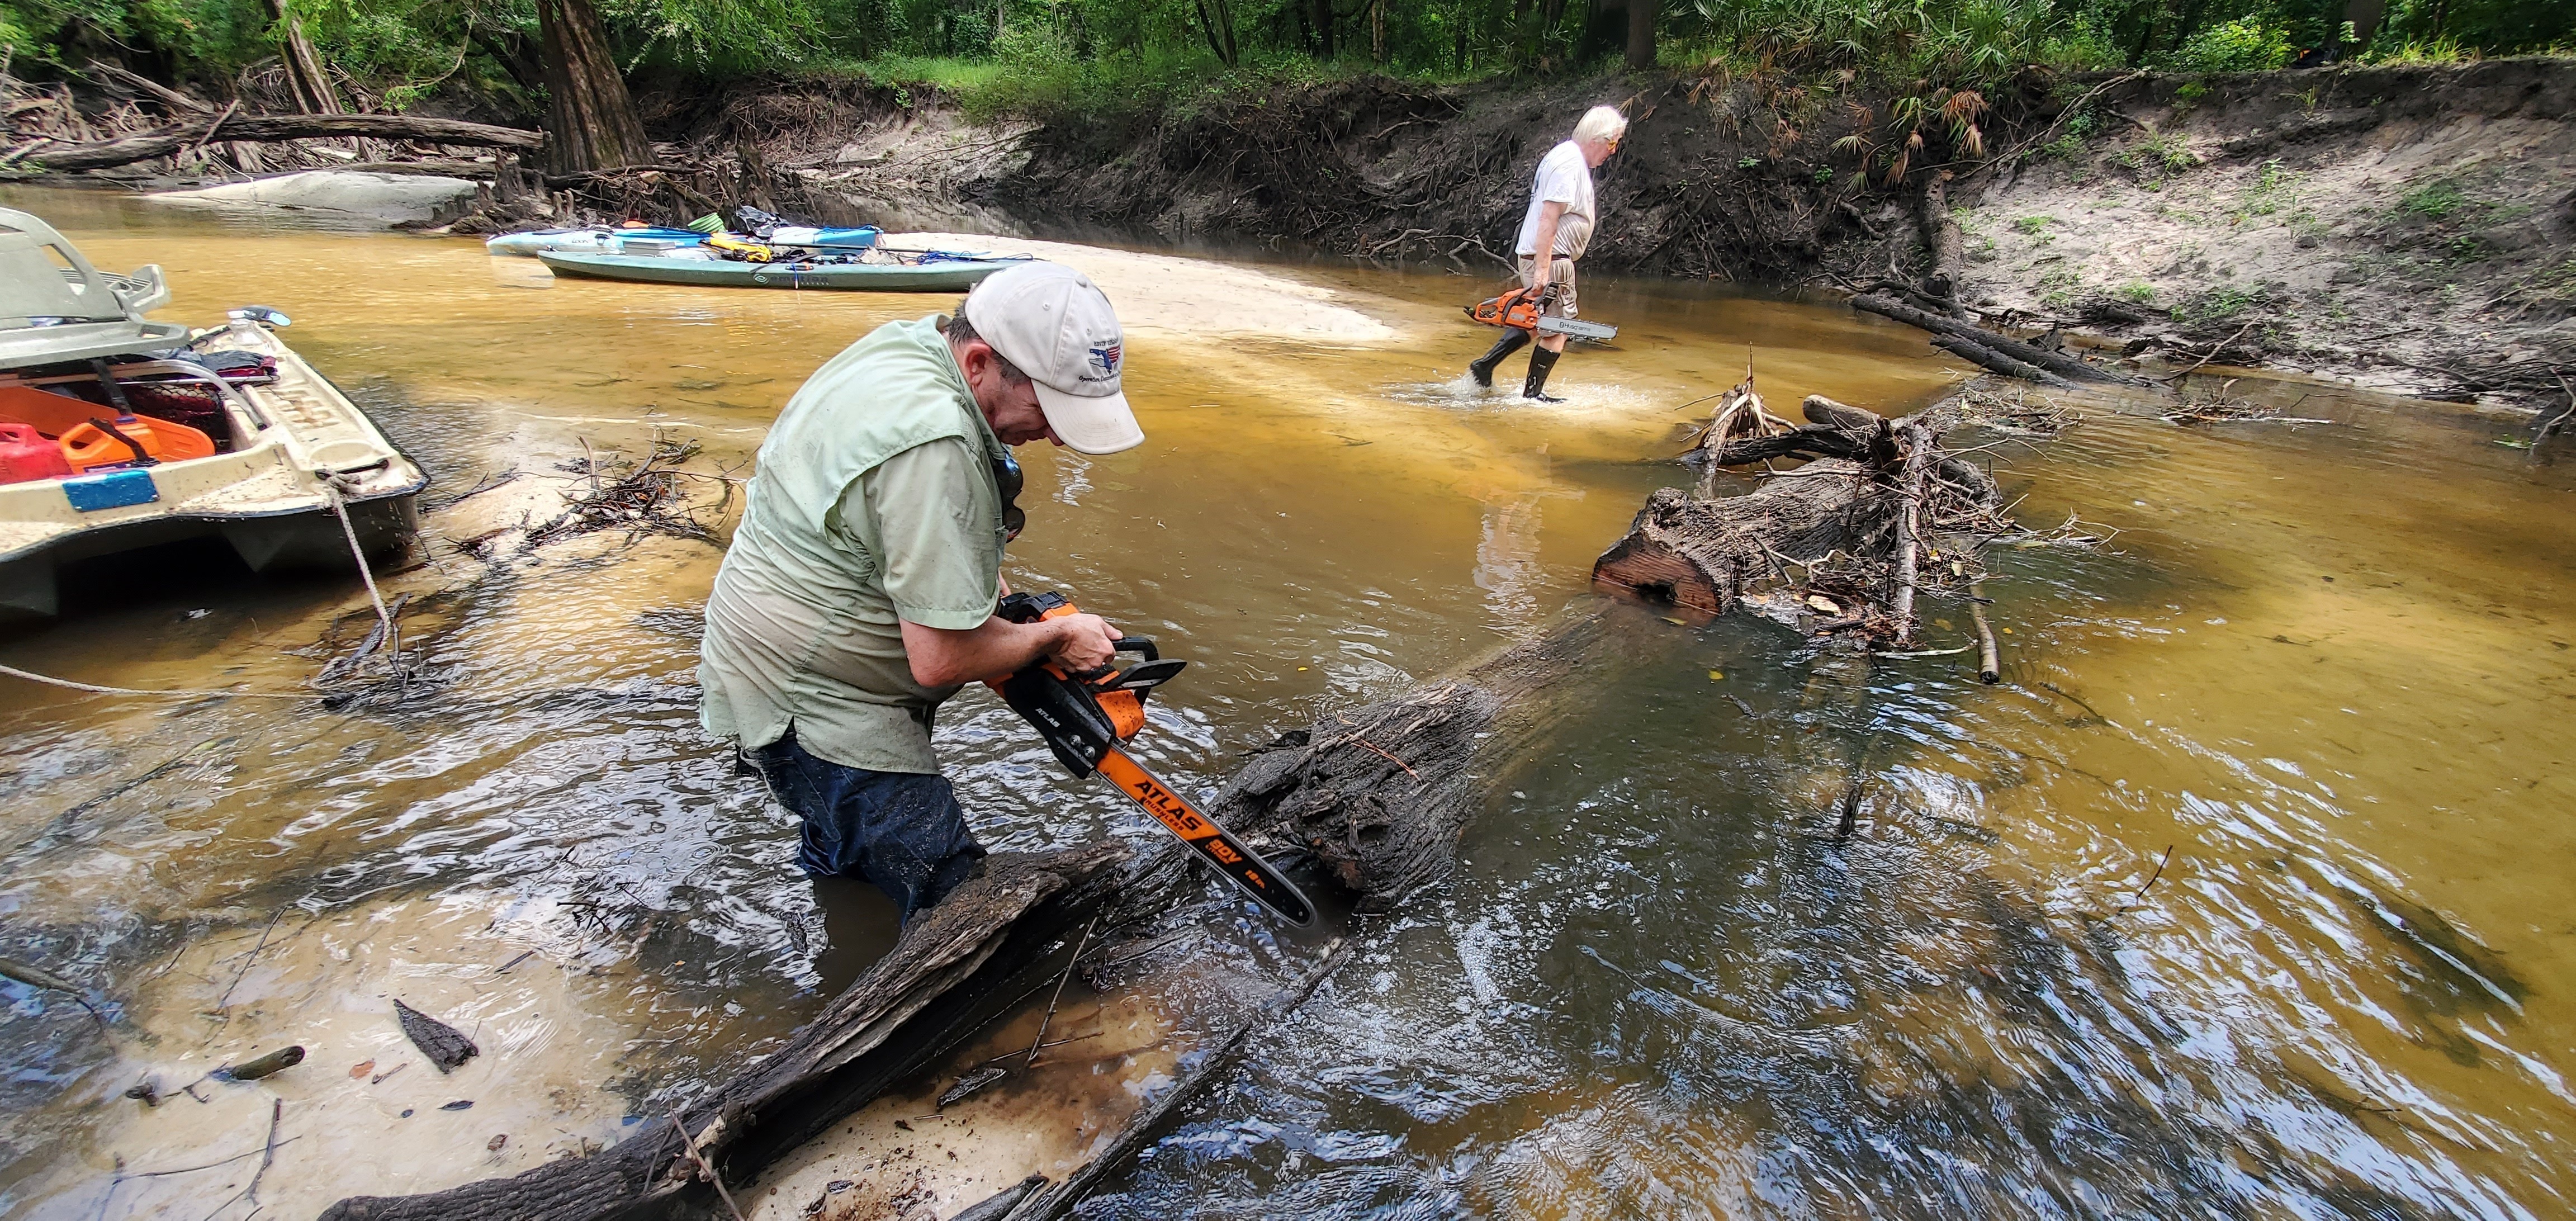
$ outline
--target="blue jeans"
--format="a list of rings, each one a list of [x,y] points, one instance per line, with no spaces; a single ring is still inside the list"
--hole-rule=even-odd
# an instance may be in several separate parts
[[[951,784],[940,775],[880,772],[845,766],[816,757],[798,746],[792,731],[778,741],[747,754],[776,799],[802,819],[797,865],[810,876],[862,876],[893,899],[907,924],[916,912],[933,906],[966,879],[986,853],[968,828]]]

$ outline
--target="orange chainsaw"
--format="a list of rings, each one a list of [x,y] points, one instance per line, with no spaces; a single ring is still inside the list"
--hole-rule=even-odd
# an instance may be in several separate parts
[[[1152,641],[1130,635],[1115,642],[1117,651],[1141,653],[1144,660],[1122,671],[1110,666],[1074,675],[1044,661],[988,685],[1038,730],[1057,759],[1078,779],[1095,773],[1105,776],[1207,862],[1268,909],[1297,926],[1311,923],[1315,909],[1301,891],[1257,854],[1130,758],[1121,748],[1146,725],[1143,703],[1151,689],[1177,675],[1188,662],[1161,658]],[[1002,598],[995,615],[1014,623],[1027,623],[1079,613],[1061,593],[1015,593]]]
[[[1617,329],[1609,325],[1550,315],[1541,312],[1557,289],[1552,284],[1545,291],[1519,287],[1465,309],[1467,316],[1478,324],[1605,342],[1616,337]]]

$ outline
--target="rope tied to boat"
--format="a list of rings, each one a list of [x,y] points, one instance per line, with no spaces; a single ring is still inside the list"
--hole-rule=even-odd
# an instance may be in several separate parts
[[[399,677],[401,673],[399,630],[375,581],[346,506],[344,494],[355,490],[355,482],[337,473],[317,472],[323,477],[325,497],[338,521],[382,630],[388,663]],[[93,694],[196,699],[201,698],[264,698],[322,702],[330,697],[324,693],[300,693],[257,690],[175,689],[136,689],[62,679],[0,663],[0,674],[34,683]]]
[[[355,490],[355,482],[344,475],[331,472],[316,472],[323,476],[326,497],[340,525],[383,632],[383,651],[389,667],[398,675],[402,674],[401,647],[398,627],[379,590],[347,509],[344,494]]]
[[[252,690],[172,689],[136,689],[86,683],[52,677],[0,663],[0,674],[40,684],[89,693],[132,696],[154,696],[188,698],[265,698],[318,701],[326,697],[319,693],[296,693]]]

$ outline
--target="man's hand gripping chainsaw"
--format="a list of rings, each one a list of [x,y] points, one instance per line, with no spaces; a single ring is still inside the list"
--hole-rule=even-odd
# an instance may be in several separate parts
[[[1178,674],[1187,661],[1161,659],[1151,640],[1132,636],[1115,641],[1117,651],[1142,653],[1143,661],[1123,671],[1110,666],[1085,674],[1071,674],[1051,662],[1039,662],[989,686],[1038,730],[1056,757],[1077,779],[1096,772],[1107,777],[1181,840],[1259,902],[1294,925],[1310,924],[1315,909],[1297,887],[1251,850],[1128,757],[1121,747],[1146,725],[1143,702],[1152,689]],[[1027,623],[1078,613],[1060,593],[1038,594],[1015,593],[1003,598],[995,613],[1010,622]]]
[[[1606,342],[1616,337],[1616,328],[1605,324],[1545,314],[1544,310],[1561,290],[1561,285],[1551,284],[1542,291],[1524,287],[1511,289],[1502,295],[1465,308],[1468,317],[1478,324]]]

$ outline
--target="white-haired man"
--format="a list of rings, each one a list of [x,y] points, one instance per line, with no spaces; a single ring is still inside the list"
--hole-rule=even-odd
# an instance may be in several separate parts
[[[1616,108],[1596,105],[1579,120],[1570,139],[1555,146],[1537,165],[1530,202],[1517,241],[1518,270],[1523,284],[1542,293],[1545,313],[1568,318],[1576,316],[1575,265],[1587,247],[1596,223],[1594,184],[1590,173],[1616,151],[1628,124]],[[1539,339],[1530,359],[1522,396],[1540,402],[1562,401],[1543,390],[1567,339],[1554,333]],[[1484,356],[1470,363],[1470,372],[1479,385],[1491,386],[1494,370],[1507,356],[1531,341],[1531,333],[1510,327]]]
[[[810,876],[862,876],[888,894],[906,921],[963,882],[984,854],[935,758],[929,735],[936,707],[964,684],[1007,676],[1042,658],[1081,672],[1109,663],[1119,631],[1087,613],[1022,625],[995,617],[1004,544],[1019,530],[1020,471],[1008,447],[1041,439],[1094,455],[1120,452],[1144,440],[1121,390],[1122,332],[1108,300],[1085,276],[1061,265],[1032,261],[988,277],[967,296],[954,316],[885,323],[825,364],[792,396],[762,444],[745,511],[707,602],[700,674],[704,728],[735,740],[779,801],[803,820],[798,866]]]

